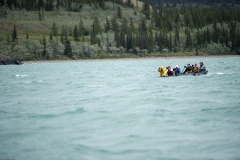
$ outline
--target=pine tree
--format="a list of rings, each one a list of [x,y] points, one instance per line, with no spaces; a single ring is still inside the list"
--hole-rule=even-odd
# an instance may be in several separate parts
[[[192,40],[190,32],[190,30],[187,30],[186,43],[187,44],[185,44],[187,48],[192,48]]]
[[[53,4],[53,0],[47,0],[46,3],[45,10],[48,11],[53,11],[54,5]]]
[[[49,41],[52,41],[53,40],[53,36],[52,32],[50,32],[49,37]]]
[[[65,43],[65,47],[64,52],[65,55],[71,57],[72,55],[72,53],[71,42],[67,39]]]
[[[45,58],[47,58],[46,43],[46,40],[44,35],[43,40],[43,44],[44,50],[43,48],[42,56]]]
[[[76,25],[75,25],[73,33],[74,41],[79,41],[78,30]]]
[[[130,8],[132,7],[132,3],[131,0],[127,0],[126,2],[126,6]]]
[[[63,33],[64,32],[61,32],[61,36],[60,41],[63,45],[64,44]]]
[[[117,21],[114,17],[111,21],[111,30],[113,31],[117,30],[116,29],[117,24],[118,26]]]
[[[130,20],[129,29],[131,32],[135,32],[135,27],[131,16]]]
[[[43,0],[38,0],[38,4],[39,12],[41,8],[43,8],[44,3]]]
[[[186,25],[187,27],[191,27],[190,26],[192,22],[192,16],[189,10],[187,9],[184,15],[185,26]]]
[[[53,36],[57,36],[58,34],[58,28],[55,22],[52,24],[51,31]]]
[[[128,44],[126,45],[127,47],[126,46],[127,50],[129,50],[133,48],[133,44],[132,40],[133,42],[132,32],[129,28],[127,35],[127,42],[126,43]]]
[[[83,26],[83,21],[81,17],[79,24],[79,36],[84,36],[84,30],[85,30]]]
[[[121,19],[122,17],[122,12],[120,7],[119,5],[117,12],[118,17]]]
[[[14,23],[14,26],[12,36],[12,42],[14,42],[18,40],[17,36],[16,25]]]
[[[59,9],[59,8],[61,4],[60,5],[60,0],[57,0],[57,4],[56,7],[58,11]]]
[[[125,47],[126,45],[125,38],[125,34],[122,30],[120,33],[120,46]]]
[[[96,35],[100,33],[101,33],[102,30],[99,19],[97,19],[99,18],[95,16],[94,18],[94,22],[92,23],[94,23]]]
[[[114,33],[114,37],[116,44],[117,47],[120,47],[121,43],[119,32],[119,26],[117,23],[116,26]]]
[[[91,44],[96,44],[97,42],[97,37],[95,24],[93,23],[91,34]]]
[[[177,24],[175,27],[174,43],[175,44],[173,45],[178,46],[179,42],[180,44],[179,31],[179,27]]]
[[[169,44],[169,50],[172,51],[172,36],[170,31]]]
[[[27,39],[29,39],[29,35],[27,31],[26,38]]]
[[[146,17],[149,21],[150,19],[150,9],[149,2],[150,1],[146,0],[145,1],[143,5],[143,13]]]
[[[69,36],[72,37],[73,36],[73,32],[71,27],[69,30]]]
[[[42,16],[40,10],[39,11],[38,17],[39,21],[42,21]]]
[[[122,32],[125,34],[127,33],[128,29],[128,22],[126,18],[123,18],[122,21],[121,27],[120,27]]]
[[[106,21],[105,32],[106,32],[110,31],[111,28],[110,23],[107,17],[106,16]]]
[[[105,0],[97,0],[99,5],[102,9],[105,9]]]
[[[7,45],[10,45],[11,43],[10,37],[8,33],[7,38],[6,42],[7,40]]]

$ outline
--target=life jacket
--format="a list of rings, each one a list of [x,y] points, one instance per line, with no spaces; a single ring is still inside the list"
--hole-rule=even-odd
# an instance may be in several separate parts
[[[168,75],[174,75],[174,73],[173,69],[168,69],[168,73],[167,71]]]
[[[199,67],[198,66],[194,66],[194,70],[193,68],[194,73],[198,73],[199,71]]]
[[[190,66],[186,68],[188,73],[192,73],[193,70],[191,66]]]
[[[158,72],[160,72],[160,76],[162,77],[166,77],[167,75],[167,73],[165,69],[164,70],[164,66],[162,66],[158,68]]]

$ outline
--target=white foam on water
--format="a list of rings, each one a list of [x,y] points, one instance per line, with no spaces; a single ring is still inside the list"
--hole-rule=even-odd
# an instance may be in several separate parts
[[[14,76],[19,77],[26,77],[30,75],[20,75],[18,74]]]
[[[88,85],[88,87],[95,88],[101,88],[105,86],[101,85]]]

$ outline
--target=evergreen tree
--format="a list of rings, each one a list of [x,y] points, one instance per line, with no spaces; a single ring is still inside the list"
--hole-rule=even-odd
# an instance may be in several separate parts
[[[145,33],[147,32],[148,28],[147,27],[147,23],[145,18],[142,18],[139,24],[139,30]]]
[[[122,12],[120,6],[118,6],[117,14],[120,19],[122,18]]]
[[[131,0],[127,0],[126,2],[126,6],[130,8],[131,8],[133,4],[132,4]]]
[[[50,32],[49,37],[49,41],[52,41],[53,40],[53,36],[52,32]]]
[[[107,17],[106,16],[106,21],[105,32],[106,32],[110,31],[111,28],[110,23]]]
[[[6,42],[7,40],[7,45],[10,45],[11,43],[10,37],[8,33],[7,38]]]
[[[52,24],[51,31],[53,36],[57,36],[58,34],[58,28],[55,22]]]
[[[40,10],[39,11],[38,17],[39,21],[42,21],[42,16]]]
[[[190,32],[190,30],[187,30],[186,43],[187,44],[185,44],[187,48],[192,48],[192,40]]]
[[[40,12],[40,9],[44,7],[44,3],[43,0],[38,0],[38,7]]]
[[[135,32],[135,27],[131,16],[130,20],[129,29],[131,32]]]
[[[93,24],[91,34],[91,44],[96,44],[97,42],[97,36],[96,31],[97,33],[96,28],[94,22]]]
[[[71,27],[69,30],[69,36],[72,37],[73,36],[73,32]]]
[[[180,44],[179,31],[179,27],[177,24],[175,27],[174,43],[175,44],[173,45],[178,46],[179,42]]]
[[[75,25],[73,33],[74,41],[79,41],[78,30],[76,25]]]
[[[145,1],[143,5],[143,13],[146,17],[149,21],[150,19],[150,9],[149,2],[150,1],[146,0]]]
[[[59,8],[61,4],[60,2],[62,1],[58,0],[57,1],[56,7],[58,11],[59,9]]]
[[[54,0],[47,0],[46,3],[45,10],[48,11],[53,11],[53,6],[54,8],[53,1]]]
[[[169,44],[169,50],[172,51],[172,36],[170,31]]]
[[[97,0],[97,1],[99,5],[102,9],[105,9],[105,0]]]
[[[95,16],[94,19],[94,23],[93,21],[94,24],[96,35],[100,33],[101,33],[102,30],[99,19],[97,19],[99,18]]]
[[[64,32],[61,32],[61,36],[60,41],[63,45],[64,44],[63,33]]]
[[[119,26],[117,23],[116,26],[114,33],[114,37],[116,44],[117,47],[120,47],[121,45],[121,41],[119,33]]]
[[[118,24],[117,25],[117,21],[114,17],[111,21],[111,28],[114,32],[115,31]]]
[[[71,57],[72,55],[72,53],[71,42],[67,39],[65,43],[65,47],[64,52],[65,55]]]
[[[125,38],[125,34],[122,30],[120,33],[120,46],[125,47],[126,45]]]
[[[129,50],[133,48],[133,39],[132,32],[129,28],[127,35],[127,41],[126,39],[127,43],[126,41],[127,45],[126,43],[127,48],[126,46],[127,50]]]
[[[79,24],[79,36],[84,36],[84,30],[85,30],[83,26],[83,21],[81,17]]]
[[[18,40],[17,36],[16,25],[14,23],[14,26],[12,36],[12,42],[14,42]]]
[[[192,16],[189,10],[190,9],[187,9],[184,15],[185,26],[186,24],[187,28],[188,26],[189,28],[192,23]]]
[[[27,31],[26,38],[27,39],[29,39],[29,35]]]
[[[45,58],[47,58],[46,43],[46,40],[44,35],[43,40],[43,44],[44,50],[43,48],[42,56]]]
[[[122,21],[121,27],[121,31],[125,34],[127,34],[128,28],[128,22],[126,18],[123,18]]]

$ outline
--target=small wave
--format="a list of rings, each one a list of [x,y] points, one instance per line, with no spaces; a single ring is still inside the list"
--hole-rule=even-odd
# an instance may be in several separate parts
[[[21,78],[26,77],[30,75],[20,75],[18,74],[14,76],[19,77],[23,77]]]
[[[47,83],[41,80],[37,80],[39,81],[30,81],[22,82],[25,84],[47,84]]]
[[[30,118],[34,118],[45,119],[49,119],[59,117],[66,115],[70,115],[83,113],[86,111],[82,108],[78,108],[78,109],[71,111],[67,111],[63,113],[59,114],[35,114],[29,115]]]
[[[218,72],[215,74],[220,75],[224,75],[226,73]]]
[[[101,88],[105,86],[103,85],[87,85],[88,87],[93,88]]]
[[[68,111],[62,114],[62,115],[66,115],[67,113],[67,115],[71,114],[69,115],[75,114],[84,113],[86,111],[82,108],[78,108],[78,109],[72,111]]]

